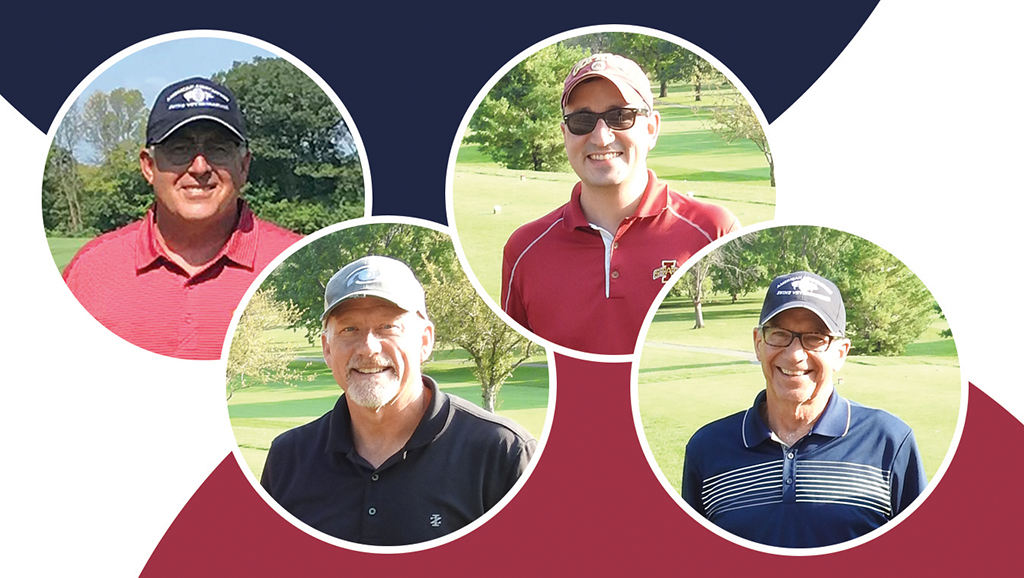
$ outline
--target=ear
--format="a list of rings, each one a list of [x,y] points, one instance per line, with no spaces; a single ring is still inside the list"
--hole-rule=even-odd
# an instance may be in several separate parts
[[[323,356],[326,363],[330,355],[330,345],[326,333],[321,333],[321,339]]]
[[[648,150],[653,150],[660,132],[660,114],[656,111],[652,111],[648,121],[647,127],[650,138],[648,145]]]
[[[422,340],[421,359],[421,363],[430,357],[429,356],[432,352],[435,340],[433,323],[426,319],[424,326]]]
[[[851,347],[851,341],[845,338],[840,340],[836,340],[833,345],[836,350],[834,354],[836,357],[832,364],[832,371],[835,372],[839,371],[843,365]]]
[[[761,333],[758,328],[755,327],[753,330],[753,336],[754,350],[756,358],[760,363],[761,360],[760,356],[761,354],[761,346],[762,338]]]
[[[560,123],[560,127],[563,137],[563,141],[564,141],[568,139],[571,133],[569,133],[566,125],[564,121]]]
[[[242,183],[239,183],[239,187],[247,182],[251,159],[251,152],[247,146],[246,152],[242,160],[241,169],[241,177]]]
[[[146,148],[142,148],[139,153],[140,169],[142,174],[149,184],[152,185],[153,183],[155,172],[155,160]]]

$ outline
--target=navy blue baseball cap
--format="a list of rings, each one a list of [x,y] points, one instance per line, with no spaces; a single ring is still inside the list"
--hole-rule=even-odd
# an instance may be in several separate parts
[[[772,282],[765,297],[758,324],[764,326],[772,317],[785,310],[796,308],[805,308],[815,313],[826,325],[832,333],[845,336],[846,312],[840,291],[834,283],[814,273],[799,271],[777,277]]]
[[[411,269],[404,263],[398,260],[381,256],[368,256],[349,263],[331,277],[325,289],[325,305],[321,320],[325,319],[331,311],[343,302],[350,299],[369,297],[377,297],[391,302],[406,311],[419,313],[423,318],[427,319],[424,289]]]
[[[236,98],[229,89],[208,79],[195,77],[177,82],[163,89],[153,106],[148,119],[146,134],[146,146],[161,143],[176,130],[192,122],[203,120],[217,122],[237,136],[243,143],[247,142],[245,124]]]

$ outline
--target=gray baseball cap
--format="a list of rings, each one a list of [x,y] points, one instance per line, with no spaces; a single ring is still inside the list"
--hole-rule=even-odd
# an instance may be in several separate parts
[[[423,318],[427,318],[424,290],[411,269],[404,263],[398,260],[381,256],[368,256],[349,263],[330,278],[325,290],[325,307],[320,321],[325,319],[331,311],[344,301],[356,298],[375,297],[387,300],[407,311],[419,313]]]

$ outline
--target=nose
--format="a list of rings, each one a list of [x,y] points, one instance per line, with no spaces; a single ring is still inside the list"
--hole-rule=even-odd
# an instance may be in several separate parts
[[[605,146],[612,143],[615,139],[614,133],[603,119],[599,118],[593,131],[590,133],[590,141],[601,146]]]
[[[382,351],[381,340],[371,331],[367,331],[359,341],[357,345],[358,352],[362,354],[377,354]]]
[[[786,348],[783,353],[788,356],[792,356],[796,359],[801,360],[807,357],[807,352],[803,347],[799,338],[794,338],[792,342]]]
[[[212,171],[211,165],[206,158],[203,152],[199,152],[193,158],[189,166],[189,172],[193,174],[204,174]]]

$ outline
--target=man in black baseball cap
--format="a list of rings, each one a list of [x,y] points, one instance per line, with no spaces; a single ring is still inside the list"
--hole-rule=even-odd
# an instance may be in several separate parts
[[[803,548],[825,546],[847,541],[879,527],[908,507],[928,482],[911,428],[894,415],[841,398],[835,388],[832,376],[843,366],[852,344],[846,337],[846,311],[839,288],[832,282],[812,272],[799,271],[775,278],[769,287],[753,336],[755,353],[765,379],[765,389],[758,394],[751,408],[704,426],[693,435],[686,448],[681,495],[703,517],[739,537],[772,546]]]
[[[343,393],[331,411],[313,422],[281,434],[271,443],[260,485],[283,507],[302,522],[328,535],[361,544],[400,545],[432,540],[466,526],[498,503],[522,475],[536,447],[535,439],[517,424],[440,390],[436,381],[421,373],[421,365],[430,355],[434,342],[434,328],[428,317],[423,288],[407,265],[389,257],[369,256],[346,265],[328,281],[325,292],[322,341],[323,357]]]
[[[239,195],[248,178],[251,159],[243,116],[238,101],[229,89],[205,78],[188,78],[164,88],[153,105],[148,121],[145,146],[139,153],[141,173],[154,190],[154,204],[142,220],[100,236],[84,246],[64,270],[64,279],[81,304],[104,326],[131,343],[160,354],[187,359],[219,359],[230,318],[241,297],[260,271],[279,253],[301,237],[256,217]]]

